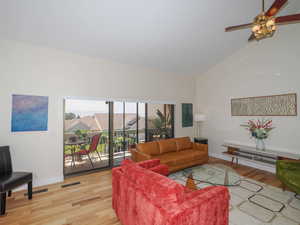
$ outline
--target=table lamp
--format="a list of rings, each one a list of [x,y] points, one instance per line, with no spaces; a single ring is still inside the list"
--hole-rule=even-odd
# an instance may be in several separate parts
[[[204,114],[198,113],[194,115],[194,120],[196,123],[196,137],[200,137],[200,132],[201,134],[200,128],[200,124],[205,121],[206,121],[206,116]]]

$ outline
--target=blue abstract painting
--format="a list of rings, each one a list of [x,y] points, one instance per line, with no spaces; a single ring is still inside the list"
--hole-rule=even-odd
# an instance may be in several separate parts
[[[12,95],[12,123],[11,128],[12,132],[40,131],[48,131],[48,97],[40,96],[18,95]]]

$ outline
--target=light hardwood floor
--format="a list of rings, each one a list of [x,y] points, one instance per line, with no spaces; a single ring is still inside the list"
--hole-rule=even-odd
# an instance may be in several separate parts
[[[7,215],[0,217],[0,225],[26,225],[30,224],[35,225],[121,225],[118,221],[111,206],[111,171],[105,171],[92,174],[69,178],[62,183],[40,187],[36,189],[48,188],[48,192],[34,195],[31,201],[24,197],[24,191],[16,192],[7,200]],[[239,166],[236,170],[240,175],[278,187],[282,186],[274,174],[263,171],[257,169],[244,166]],[[210,163],[222,163],[230,166],[230,162],[214,158],[210,158]],[[64,188],[61,188],[61,184],[69,184],[77,181],[81,181],[81,184]]]

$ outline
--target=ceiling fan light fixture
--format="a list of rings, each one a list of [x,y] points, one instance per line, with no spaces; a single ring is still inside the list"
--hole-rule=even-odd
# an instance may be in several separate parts
[[[271,19],[269,19],[266,24],[266,25],[269,29],[276,30],[275,19],[273,18]]]
[[[257,40],[261,40],[261,39],[273,36],[276,30],[275,18],[266,16],[265,13],[261,13],[263,14],[258,15],[254,20],[252,28],[252,32]]]
[[[254,33],[259,32],[260,28],[261,29],[259,25],[254,25],[252,28],[252,32]]]
[[[274,0],[274,2],[270,8],[266,11],[265,8],[265,2],[266,1],[262,0],[262,13],[257,16],[252,23],[242,24],[225,28],[225,32],[248,28],[251,27],[252,29],[252,33],[248,40],[249,42],[253,40],[260,40],[268,37],[272,37],[276,31],[277,29],[277,25],[286,25],[292,23],[300,23],[300,13],[298,14],[289,15],[276,17],[276,15],[283,6],[288,3],[288,0]]]

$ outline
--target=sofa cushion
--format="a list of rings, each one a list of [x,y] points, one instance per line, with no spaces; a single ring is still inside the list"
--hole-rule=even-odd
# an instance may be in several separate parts
[[[159,148],[160,152],[160,154],[162,154],[170,152],[176,152],[177,150],[177,148],[176,143],[174,139],[168,139],[166,140],[162,140],[158,141]]]
[[[189,137],[185,137],[181,138],[176,138],[175,140],[178,152],[179,151],[185,150],[187,149],[191,149],[193,146],[192,142],[191,142]]]
[[[184,186],[181,185],[170,179],[166,177],[149,170],[142,168],[135,164],[128,164],[123,166],[124,168],[124,176],[137,186],[139,189],[143,191],[146,196],[153,202],[159,205],[163,205],[167,203],[181,203],[184,199]]]
[[[194,160],[197,160],[205,158],[206,156],[205,152],[198,151],[196,150],[190,149],[188,150],[176,152],[172,152],[156,156],[155,157],[155,158],[160,159],[161,163],[170,166],[170,167],[179,165],[180,164],[185,164],[190,162]]]
[[[157,142],[148,142],[144,143],[141,143],[136,145],[137,150],[145,154],[150,155],[159,155],[160,153],[159,147]]]

